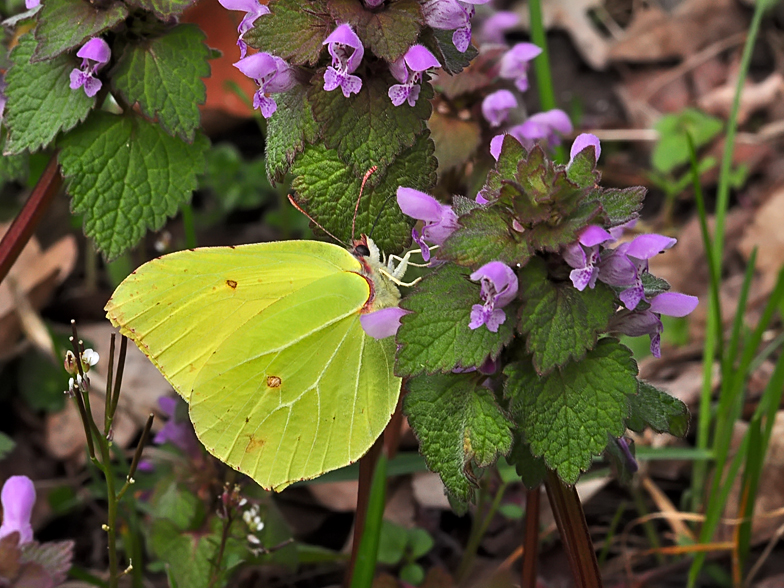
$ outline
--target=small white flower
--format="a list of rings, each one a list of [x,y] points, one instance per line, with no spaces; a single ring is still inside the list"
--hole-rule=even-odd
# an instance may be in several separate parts
[[[250,534],[247,537],[247,541],[252,544],[255,545],[261,545],[261,541],[254,535]]]
[[[99,360],[99,354],[92,349],[87,348],[81,355],[83,369],[85,372],[89,371],[89,368],[97,364]]]

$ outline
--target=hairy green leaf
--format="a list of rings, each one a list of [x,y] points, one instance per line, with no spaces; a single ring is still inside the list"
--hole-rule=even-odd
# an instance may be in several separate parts
[[[456,368],[480,367],[489,355],[494,360],[513,336],[513,306],[506,307],[507,319],[500,327],[497,333],[493,333],[484,326],[474,329],[468,328],[472,305],[480,303],[480,285],[468,279],[470,271],[451,264],[446,264],[425,277],[420,283],[401,303],[401,307],[414,312],[402,318],[398,338],[399,345],[396,370],[397,375],[415,375],[425,373],[448,372]]]
[[[314,143],[316,139],[318,130],[317,125],[313,117],[310,104],[307,100],[307,87],[298,84],[291,90],[275,95],[277,110],[267,123],[267,140],[265,149],[267,172],[271,182],[281,182],[298,154],[302,153],[306,143]]]
[[[93,106],[96,98],[88,98],[82,89],[70,90],[69,74],[78,64],[70,56],[61,56],[43,63],[30,63],[35,41],[30,33],[20,38],[19,43],[10,56],[12,64],[5,77],[7,85],[5,92],[7,99],[4,122],[9,131],[5,146],[5,154],[17,154],[25,150],[33,152],[50,144],[58,132],[69,130],[85,119]]]
[[[94,3],[84,0],[46,0],[42,5],[37,26],[35,30],[35,37],[38,43],[32,56],[32,62],[47,61],[67,51],[78,48],[91,38],[95,37],[117,25],[128,16],[128,10],[123,2]]]
[[[323,0],[302,0],[295,2],[284,0],[271,0],[268,5],[271,13],[258,18],[254,23],[253,28],[245,34],[244,39],[250,46],[278,56],[295,65],[316,65],[323,47],[322,43],[337,25],[329,14],[326,4]]]
[[[640,381],[638,394],[630,398],[631,410],[631,415],[627,422],[628,427],[635,432],[642,433],[645,428],[649,427],[658,433],[669,433],[678,437],[684,437],[688,431],[689,423],[689,412],[685,404],[678,399],[644,381]]]
[[[350,24],[362,41],[365,48],[381,59],[391,62],[403,56],[410,46],[415,45],[423,20],[418,0],[400,0],[396,2],[382,5],[381,9],[373,10],[366,9],[359,0],[329,0],[329,9],[336,22]]]
[[[58,144],[62,149],[58,156],[67,184],[67,191],[73,198],[73,211],[83,215],[85,232],[109,259],[115,258],[140,240],[147,230],[156,230],[186,202],[197,185],[196,176],[204,170],[208,140],[198,133],[192,145],[168,135],[158,126],[135,116],[118,116],[96,111],[82,126],[64,137]]]
[[[185,10],[196,2],[196,0],[124,0],[128,5],[137,8],[150,12],[163,21],[167,21],[182,14]]]
[[[486,467],[494,464],[498,457],[508,453],[512,445],[511,423],[498,404],[490,390],[476,385],[476,378],[465,375],[450,374],[413,377],[408,384],[410,392],[404,399],[404,411],[420,443],[421,451],[430,469],[440,475],[448,492],[461,502],[468,502],[472,500],[476,483],[471,466]]]
[[[128,46],[120,58],[113,76],[113,84],[130,104],[138,102],[142,112],[151,119],[156,119],[170,134],[179,136],[189,142],[193,142],[200,120],[198,105],[204,103],[207,89],[201,79],[210,75],[209,50],[204,43],[205,35],[197,26],[185,23],[171,29],[165,35]]]
[[[526,350],[531,353],[534,367],[539,374],[546,374],[556,367],[561,367],[570,361],[579,361],[596,343],[598,335],[606,330],[609,319],[616,307],[616,298],[613,290],[602,283],[597,283],[595,288],[587,288],[581,292],[576,289],[570,281],[555,282],[548,278],[547,268],[543,259],[534,257],[519,273],[519,296],[522,300],[517,330],[526,335]]]
[[[543,483],[547,470],[543,458],[533,456],[528,445],[520,433],[514,434],[514,443],[507,461],[515,466],[516,471],[526,488],[530,490],[535,488]]]
[[[362,175],[373,165],[383,174],[401,152],[413,145],[417,138],[426,128],[425,124],[432,110],[429,100],[433,95],[431,86],[423,79],[421,93],[414,108],[405,103],[397,108],[392,104],[388,96],[388,88],[397,82],[387,73],[364,80],[360,93],[346,99],[339,88],[329,93],[323,90],[323,76],[317,76],[309,91],[308,98],[311,104],[314,118],[319,123],[324,143],[328,148],[336,149],[341,159],[350,165],[356,175]]]
[[[637,367],[630,351],[613,338],[604,338],[578,363],[573,362],[543,377],[538,375],[530,361],[521,361],[507,365],[504,372],[508,377],[504,394],[511,398],[513,415],[530,447],[532,455],[543,457],[547,466],[556,472],[566,484],[575,484],[581,472],[589,468],[593,456],[600,454],[607,445],[609,435],[619,438],[626,430],[625,423],[630,414],[629,398],[638,392]]]
[[[402,213],[398,207],[389,204],[389,197],[394,195],[398,186],[404,185],[427,192],[436,181],[434,150],[432,142],[426,132],[418,136],[413,147],[401,153],[385,173],[378,171],[373,174],[365,186],[356,216],[356,234],[370,234],[378,218],[372,237],[383,252],[398,253],[409,242],[413,221]],[[326,229],[345,242],[352,238],[351,230],[362,177],[353,173],[335,151],[320,145],[308,145],[292,166],[291,171],[296,177],[292,186],[298,194],[305,209]]]

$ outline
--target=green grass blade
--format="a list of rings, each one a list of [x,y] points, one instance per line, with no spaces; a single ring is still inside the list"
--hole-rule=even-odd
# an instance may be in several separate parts
[[[379,457],[373,477],[363,533],[354,568],[351,584],[351,588],[371,588],[375,572],[378,549],[382,525],[386,494],[387,469],[388,459],[383,453]]]

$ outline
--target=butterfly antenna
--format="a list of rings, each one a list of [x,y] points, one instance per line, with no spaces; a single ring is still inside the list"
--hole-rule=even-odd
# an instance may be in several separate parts
[[[292,195],[288,193],[287,197],[289,201],[298,211],[304,215],[315,225],[336,241],[344,246],[348,248],[348,245],[329,231],[319,223],[310,215],[294,200]],[[353,229],[352,232],[353,235]]]
[[[355,205],[355,209],[352,221],[352,229],[351,233],[352,237],[352,242],[354,241],[355,233],[355,225],[359,206],[365,185],[369,177],[378,169],[377,166],[371,166],[365,174],[362,181],[359,194]]]
[[[375,228],[380,220],[381,216],[385,210],[386,204],[396,195],[393,193],[388,196],[383,203],[374,221],[368,236],[372,238]]]

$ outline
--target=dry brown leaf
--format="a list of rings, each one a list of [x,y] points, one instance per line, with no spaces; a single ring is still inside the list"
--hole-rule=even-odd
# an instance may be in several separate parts
[[[784,522],[784,515],[780,514],[776,516],[765,516],[765,513],[772,513],[777,510],[784,508],[784,411],[777,411],[768,450],[763,466],[764,475],[760,478],[755,507],[755,514],[752,522],[751,543],[755,544],[768,540]],[[741,477],[736,477],[729,495],[724,513],[724,518],[733,518],[737,517]],[[736,451],[740,444],[742,437],[748,426],[744,423],[738,423],[734,431],[731,447],[732,454]],[[720,540],[727,540],[731,538],[735,527],[725,526],[720,529]]]
[[[754,215],[753,222],[746,227],[738,247],[745,258],[749,258],[754,248],[757,247],[756,269],[763,275],[762,289],[764,293],[769,293],[775,284],[778,273],[784,263],[784,232],[782,228],[784,224],[784,186],[779,186]]]
[[[432,138],[435,144],[435,155],[438,160],[439,175],[454,167],[463,166],[479,146],[481,139],[481,129],[475,121],[462,121],[456,118],[442,115],[434,111],[428,122]]]
[[[626,30],[625,38],[616,43],[609,49],[608,58],[614,61],[641,62],[653,62],[676,58],[685,58],[710,44],[747,29],[748,21],[746,13],[739,8],[735,0],[685,0],[671,14],[654,7],[645,8],[636,12],[630,25]]]
[[[738,114],[738,124],[743,125],[756,111],[770,107],[776,102],[780,101],[784,88],[784,76],[775,71],[764,80],[758,83],[746,81],[741,97]],[[728,119],[730,114],[736,90],[736,80],[730,79],[726,84],[699,98],[698,103],[700,107],[709,113]]]
[[[452,510],[445,492],[444,487],[439,475],[433,472],[414,472],[412,479],[412,488],[414,497],[419,505],[425,508],[430,508],[442,510]]]
[[[567,31],[584,61],[596,70],[603,70],[607,68],[611,43],[602,36],[591,17],[590,12],[604,5],[604,0],[549,0],[542,3],[543,20],[546,29],[562,29]],[[521,25],[527,30],[529,26],[529,9],[527,3],[519,2],[516,9]]]
[[[328,509],[335,512],[354,512],[356,509],[356,505],[358,493],[358,480],[346,480],[346,481],[315,483],[308,486],[310,491],[316,502]]]
[[[43,252],[36,239],[32,237],[9,272],[9,276],[14,280],[19,294],[25,298],[34,310],[40,310],[47,302],[57,286],[70,274],[74,267],[78,252],[76,241],[72,235],[67,235]],[[0,359],[7,359],[13,352],[15,344],[21,332],[20,320],[15,311],[16,305],[13,292],[7,280],[0,283],[0,351]],[[0,228],[0,234],[4,234],[8,226],[3,224]]]

